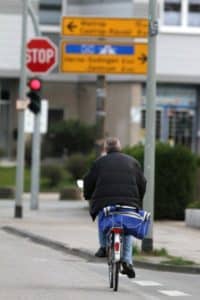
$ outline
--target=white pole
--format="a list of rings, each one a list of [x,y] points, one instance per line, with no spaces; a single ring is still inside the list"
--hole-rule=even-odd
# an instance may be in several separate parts
[[[68,4],[68,0],[62,0],[62,14],[63,16],[67,15]]]
[[[31,173],[31,192],[30,207],[32,210],[36,210],[40,207],[38,203],[39,201],[38,197],[40,189],[40,156],[41,144],[40,139],[41,141],[40,132],[40,113],[34,115],[34,129],[32,143],[32,152]],[[41,37],[41,34],[38,21],[31,6],[29,6],[29,13],[32,19],[35,29],[37,35]]]
[[[156,0],[149,0],[149,44],[148,67],[147,81],[146,102],[146,128],[145,149],[144,168],[145,176],[147,180],[147,190],[144,198],[143,205],[144,209],[151,212],[152,220],[149,232],[147,237],[143,240],[142,245],[142,249],[147,252],[153,250],[153,232],[154,210],[154,194],[155,160],[155,117],[156,83],[156,37],[158,30],[156,18]]]
[[[17,152],[17,159],[16,182],[16,195],[15,212],[14,214],[15,218],[22,218],[23,214],[22,200],[24,187],[24,152],[25,148],[24,121],[24,110],[19,110],[18,115],[18,129]],[[26,67],[26,51],[27,29],[27,25],[28,5],[28,1],[26,0],[22,0],[23,15],[22,16],[22,26],[21,55],[21,60],[20,81],[20,85],[19,96],[21,100],[25,100],[26,80],[27,80]]]
[[[33,210],[37,210],[39,207],[38,201],[38,197],[40,189],[40,147],[41,149],[40,140],[40,114],[42,113],[39,113],[34,116],[34,128],[32,146],[32,159],[31,178],[31,195],[30,208]]]

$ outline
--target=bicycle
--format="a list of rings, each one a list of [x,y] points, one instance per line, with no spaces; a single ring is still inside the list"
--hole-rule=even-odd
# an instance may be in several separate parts
[[[119,278],[119,274],[121,266],[121,260],[122,246],[123,248],[122,242],[123,228],[121,227],[113,227],[109,230],[108,234],[107,251],[108,262],[108,266],[109,284],[111,289],[112,287],[114,291],[117,291],[118,289]]]
[[[132,207],[127,206],[115,205],[116,206],[105,207],[101,216],[101,225],[105,232],[107,231],[107,249],[109,281],[110,288],[113,288],[114,292],[118,290],[119,278],[119,273],[121,270],[122,262],[123,242],[123,238],[124,234],[129,234],[139,239],[142,239],[146,236],[150,222],[150,218],[151,214],[143,210],[138,210]]]

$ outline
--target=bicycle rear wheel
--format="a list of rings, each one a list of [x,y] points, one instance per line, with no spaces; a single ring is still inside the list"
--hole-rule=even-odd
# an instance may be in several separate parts
[[[114,262],[113,265],[113,287],[114,291],[117,291],[118,289],[119,278],[120,262]]]
[[[108,269],[109,275],[109,284],[110,288],[113,288],[113,277],[114,279],[113,274],[113,263],[110,263],[108,266],[109,271]]]
[[[110,243],[107,248],[107,257],[108,267],[108,271],[109,287],[112,288],[113,288],[113,261],[112,257],[113,253],[112,252],[112,248],[111,243]]]

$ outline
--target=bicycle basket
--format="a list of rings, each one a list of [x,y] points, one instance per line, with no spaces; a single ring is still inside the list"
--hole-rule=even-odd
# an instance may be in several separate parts
[[[100,229],[105,233],[107,233],[111,227],[115,226],[118,227],[123,227],[124,233],[129,235],[133,235],[135,237],[139,239],[143,239],[147,235],[150,223],[150,214],[143,210],[137,210],[139,211],[131,210],[127,210],[127,211],[123,209],[122,211],[119,210],[108,213],[107,216],[103,211],[99,217],[99,221]]]
[[[143,238],[147,235],[150,223],[150,214],[143,210],[139,210],[139,211],[129,215],[123,215],[123,221],[124,229],[125,233],[130,234],[134,236],[139,239],[145,239]]]

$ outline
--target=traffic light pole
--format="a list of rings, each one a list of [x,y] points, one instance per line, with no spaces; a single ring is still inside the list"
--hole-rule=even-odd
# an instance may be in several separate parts
[[[40,138],[40,113],[34,115],[34,129],[32,141],[32,153],[31,174],[31,191],[30,208],[33,210],[37,210],[39,207],[39,202],[38,197],[40,189],[40,151],[41,147]],[[31,6],[29,6],[29,13],[32,19],[35,29],[37,36],[41,36],[41,32],[40,31],[38,22],[36,17]]]
[[[22,201],[24,186],[24,151],[25,147],[24,122],[24,110],[20,110],[18,113],[18,128],[17,151],[17,158],[16,181],[16,195],[15,212],[14,214],[15,218],[22,218],[23,216],[23,212]],[[19,94],[20,100],[25,100],[26,92],[25,93],[26,85],[26,50],[27,28],[27,24],[28,6],[28,2],[27,0],[23,0],[23,7],[22,26],[22,30],[21,53],[21,59],[20,82],[20,87]]]
[[[31,200],[30,207],[32,210],[36,210],[39,208],[38,201],[38,196],[40,188],[40,147],[41,149],[40,142],[40,113],[34,115],[34,130],[32,144],[32,160],[31,179]]]
[[[157,4],[156,0],[149,0],[149,44],[148,67],[147,81],[146,104],[146,130],[145,147],[144,170],[145,176],[147,180],[147,190],[143,202],[143,208],[151,213],[152,220],[148,234],[146,238],[142,242],[142,251],[148,252],[153,250],[153,232],[154,210],[154,188],[155,166],[155,110],[156,88],[156,36],[158,32],[158,28],[156,16]]]

